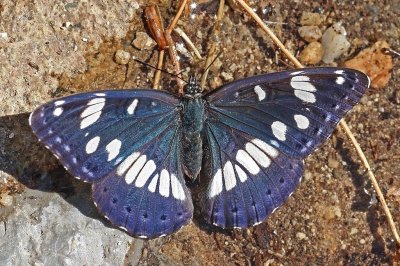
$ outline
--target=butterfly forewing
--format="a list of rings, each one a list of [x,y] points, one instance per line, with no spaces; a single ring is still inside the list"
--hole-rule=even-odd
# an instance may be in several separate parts
[[[312,68],[307,69],[266,74],[236,81],[206,95],[207,107],[206,134],[209,145],[212,161],[205,170],[211,179],[206,192],[204,207],[211,222],[221,227],[246,227],[264,220],[277,206],[281,205],[296,188],[302,173],[302,160],[325,140],[332,132],[337,124],[347,111],[358,102],[369,86],[369,80],[367,76],[355,70],[335,68]]]
[[[170,94],[152,90],[118,90],[79,94],[62,98],[48,103],[40,107],[31,114],[30,121],[33,130],[38,137],[59,159],[74,176],[85,181],[93,182],[93,198],[99,210],[114,224],[123,228],[133,235],[144,237],[154,237],[174,232],[191,219],[193,209],[190,194],[186,187],[180,165],[179,142],[181,135],[179,100]]]

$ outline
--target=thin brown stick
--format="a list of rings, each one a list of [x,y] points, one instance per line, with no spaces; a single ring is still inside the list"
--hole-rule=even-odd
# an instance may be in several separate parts
[[[390,211],[386,203],[385,199],[377,181],[371,169],[367,159],[361,148],[344,120],[342,119],[339,125],[343,128],[350,139],[356,150],[358,155],[367,171],[369,177],[371,181],[379,199],[381,203],[390,227],[393,235],[399,248],[400,246],[400,238],[398,233]],[[234,0],[238,2],[247,12],[270,37],[273,41],[285,54],[292,63],[298,68],[303,68],[304,66],[285,48],[283,44],[269,28],[263,22],[261,18],[242,0]]]
[[[387,205],[386,201],[377,181],[373,173],[366,157],[357,141],[351,131],[346,122],[342,119],[340,122],[340,126],[343,128],[353,144],[357,152],[357,153],[361,160],[367,171],[368,176],[371,181],[380,201],[386,216],[393,235],[398,247],[400,247],[400,238],[390,211]]]
[[[208,52],[207,57],[205,64],[205,71],[202,76],[201,78],[200,87],[204,88],[207,78],[209,71],[210,64],[212,63],[215,57],[217,49],[217,44],[215,40],[211,40],[210,48]],[[213,34],[215,38],[211,38],[214,39],[218,39],[217,37],[219,36],[220,30],[220,24],[223,18],[224,14],[224,12],[225,0],[220,0],[218,9],[216,22],[213,29]]]
[[[154,76],[153,84],[153,88],[155,89],[159,89],[159,83],[161,75],[161,71],[163,63],[164,56],[165,52],[165,50],[159,50],[159,54],[157,66],[157,69]]]
[[[166,31],[170,34],[171,34],[181,16],[188,1],[189,0],[183,0],[179,9],[173,20],[169,26]]]

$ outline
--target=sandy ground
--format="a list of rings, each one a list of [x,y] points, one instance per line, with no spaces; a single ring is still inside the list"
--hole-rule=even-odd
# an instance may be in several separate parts
[[[112,226],[97,213],[90,197],[90,187],[72,178],[51,154],[37,141],[28,124],[29,112],[46,101],[77,92],[114,88],[150,87],[154,71],[132,61],[127,66],[114,63],[114,54],[118,49],[122,49],[143,60],[156,65],[157,51],[153,49],[136,49],[131,44],[138,32],[146,32],[142,12],[145,1],[35,1],[17,1],[5,0],[0,3],[0,34],[0,57],[0,222],[0,264],[28,264],[47,265],[52,264],[175,265],[242,265],[343,264],[360,265],[397,264],[400,258],[396,249],[383,212],[376,200],[369,181],[353,149],[340,129],[317,151],[305,160],[306,168],[303,181],[291,198],[264,223],[246,230],[223,230],[207,225],[197,211],[193,222],[174,235],[150,241],[134,239]],[[395,0],[379,4],[365,1],[303,1],[250,1],[265,21],[281,22],[270,26],[293,53],[301,51],[306,43],[298,35],[299,20],[304,11],[318,12],[324,19],[320,27],[324,30],[333,23],[341,21],[346,29],[351,46],[350,51],[332,64],[338,66],[378,40],[385,40],[394,49],[400,47],[400,2]],[[398,227],[400,208],[400,122],[399,61],[395,57],[393,75],[386,87],[380,90],[371,89],[354,110],[346,119],[370,160]],[[289,68],[284,58],[260,29],[238,9],[227,7],[221,30],[220,46],[226,51],[211,69],[207,89],[213,89],[223,83],[239,78]],[[214,22],[218,1],[202,1],[202,5],[193,10],[194,18],[185,18],[178,24],[190,37],[203,55],[207,53],[210,30]],[[176,10],[174,1],[151,1],[158,4],[165,20],[169,22]],[[183,68],[193,73],[200,70],[202,63],[192,57],[181,57]],[[176,92],[176,84],[169,76],[162,76],[162,89]]]

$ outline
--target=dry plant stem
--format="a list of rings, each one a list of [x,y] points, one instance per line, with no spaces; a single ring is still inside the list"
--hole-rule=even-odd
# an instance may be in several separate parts
[[[169,55],[173,63],[175,74],[177,74],[181,73],[179,61],[175,45],[169,32],[167,30],[165,33],[165,37],[167,41],[168,45],[168,49]],[[178,79],[177,77],[176,82],[177,80],[178,90],[178,94],[181,95],[183,94],[183,85],[181,79]]]
[[[205,64],[205,71],[202,76],[200,84],[201,88],[204,88],[207,78],[209,70],[209,67],[212,61],[213,61],[216,54],[217,49],[217,45],[215,40],[214,39],[211,43],[210,48],[208,52],[207,57]],[[220,24],[223,18],[224,14],[224,12],[225,0],[220,0],[217,15],[217,19],[213,29],[213,34],[216,40],[218,38],[220,30]]]
[[[145,18],[147,26],[152,34],[153,38],[156,40],[158,47],[159,51],[158,68],[155,73],[153,83],[153,88],[158,90],[161,73],[161,70],[163,62],[164,54],[165,54],[164,49],[166,49],[167,43],[164,34],[164,27],[161,19],[161,15],[158,9],[158,7],[153,5],[154,6],[149,6],[144,9]]]
[[[367,170],[368,175],[371,181],[384,210],[386,216],[396,242],[398,247],[400,247],[400,238],[391,214],[384,197],[377,182],[375,177],[365,156],[361,148],[343,118],[340,122],[341,127],[343,128],[348,136],[352,142],[364,166]],[[303,65],[289,52],[275,35],[263,22],[253,10],[242,0],[236,0],[260,26],[271,38],[276,45],[280,48],[294,65],[298,68],[303,68]]]
[[[257,14],[242,0],[234,0],[237,1],[246,11],[257,23],[269,36],[273,41],[283,52],[294,65],[298,68],[303,68],[303,67],[299,61],[286,49],[284,45],[276,36],[267,26]]]
[[[159,89],[159,83],[161,74],[161,70],[159,69],[162,69],[163,62],[165,51],[166,50],[160,50],[159,53],[157,68],[158,68],[155,73],[154,77],[153,86],[154,89]]]
[[[352,142],[361,160],[365,167],[366,167],[368,176],[371,181],[381,203],[388,221],[390,227],[398,247],[400,247],[400,237],[398,233],[390,211],[387,205],[384,197],[382,192],[381,191],[378,183],[371,169],[367,159],[361,148],[358,143],[348,126],[346,122],[342,119],[340,122],[340,126],[344,129],[346,133]]]
[[[171,34],[172,30],[175,28],[178,21],[188,1],[189,0],[183,0],[179,9],[173,20],[169,26],[166,31],[170,34]]]
[[[172,61],[174,66],[175,74],[179,74],[181,72],[180,70],[180,66],[179,61],[174,42],[172,39],[171,35],[172,31],[175,27],[188,1],[189,0],[183,0],[180,6],[178,11],[173,20],[169,26],[166,30],[164,34],[168,44],[168,47],[169,55]],[[179,95],[183,95],[183,87],[182,82],[180,79],[176,79],[178,86],[178,91]]]
[[[198,58],[198,59],[202,60],[203,59],[201,55],[198,50],[190,39],[183,30],[178,27],[176,27],[173,31],[180,35],[182,39],[183,39]]]

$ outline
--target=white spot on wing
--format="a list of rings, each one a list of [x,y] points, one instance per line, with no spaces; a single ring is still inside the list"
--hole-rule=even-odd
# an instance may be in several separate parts
[[[148,187],[148,190],[153,193],[155,192],[158,180],[159,174],[156,174],[152,179]]]
[[[317,102],[316,101],[316,98],[314,94],[310,92],[299,90],[295,90],[294,93],[296,97],[306,102],[313,103]]]
[[[171,184],[172,194],[174,197],[175,198],[179,200],[183,200],[186,198],[184,190],[182,186],[177,177],[173,174],[171,174]]]
[[[258,85],[254,87],[254,91],[256,94],[258,98],[258,101],[261,101],[265,99],[266,95],[265,91]]]
[[[259,166],[257,164],[254,160],[246,151],[242,150],[238,150],[236,157],[237,162],[238,162],[249,172],[254,175],[258,174],[260,170]]]
[[[90,100],[87,104],[88,106],[101,103],[103,103],[107,100],[104,98],[94,98]]]
[[[225,185],[226,190],[228,191],[232,189],[236,186],[237,181],[236,180],[235,174],[232,163],[229,161],[227,161],[224,166],[223,170]]]
[[[160,178],[160,182],[159,191],[160,195],[164,196],[165,197],[169,197],[170,189],[170,179],[169,172],[165,169],[164,168],[161,172]]]
[[[246,151],[250,154],[258,164],[265,168],[267,168],[271,163],[271,162],[270,158],[266,156],[264,152],[263,152],[259,149],[253,144],[249,142],[245,146]]]
[[[104,93],[97,93],[93,94],[96,96],[103,97],[107,95]]]
[[[239,177],[239,179],[242,183],[246,181],[247,179],[247,175],[239,165],[235,165],[235,168]]]
[[[100,117],[101,116],[101,112],[97,112],[90,115],[88,116],[83,119],[82,120],[80,124],[80,129],[83,129],[91,125],[97,121]]]
[[[308,128],[310,123],[308,118],[302,115],[300,115],[296,114],[295,116],[294,114],[294,119],[296,122],[298,128],[300,129],[304,129]]]
[[[132,103],[131,103],[127,109],[128,114],[130,114],[130,115],[134,114],[134,112],[136,108],[138,103],[138,99],[134,99]]]
[[[293,72],[289,75],[293,76],[298,75],[303,73],[305,71],[296,71],[294,72]]]
[[[53,112],[53,115],[58,117],[59,116],[63,113],[63,108],[61,107],[56,108]]]
[[[88,107],[81,113],[81,117],[83,118],[80,125],[80,128],[83,129],[91,125],[97,121],[100,117],[101,115],[101,111],[103,108],[105,104],[105,98],[96,98],[92,99],[87,103]]]
[[[65,102],[65,100],[57,100],[59,101],[54,102],[54,106],[60,106],[64,104]]]
[[[99,103],[95,103],[97,104],[90,105],[81,113],[81,117],[84,118],[88,116],[101,111],[105,105],[105,102],[101,102]]]
[[[291,87],[297,90],[302,90],[311,92],[315,92],[316,90],[315,86],[311,83],[308,81],[310,80],[309,77],[305,76],[293,76],[290,83]]]
[[[135,186],[138,187],[143,187],[147,181],[154,172],[156,170],[156,166],[153,160],[148,160],[140,172],[135,182]]]
[[[278,139],[282,141],[285,141],[286,139],[286,134],[287,126],[283,123],[279,121],[276,121],[272,123],[271,127],[273,135]]]
[[[305,76],[293,76],[291,80],[290,84],[294,91],[295,96],[302,100],[306,102],[314,103],[316,100],[315,95],[311,92],[315,92],[316,90],[315,86],[311,83],[309,81],[309,77]]]
[[[223,188],[222,175],[222,170],[220,169],[218,169],[212,180],[208,195],[210,199],[211,198],[214,197],[218,195],[222,192]]]
[[[117,139],[115,139],[109,143],[106,147],[106,149],[108,153],[108,157],[107,161],[110,161],[117,157],[120,151],[121,145],[121,141]]]
[[[135,179],[143,167],[147,160],[146,155],[141,155],[130,168],[125,175],[125,180],[127,184],[131,184]]]
[[[128,169],[136,160],[139,156],[140,154],[139,152],[135,152],[130,155],[118,166],[117,170],[117,174],[121,176],[125,173]]]
[[[337,83],[335,84],[342,85],[345,81],[345,79],[343,77],[339,76],[340,77],[337,77],[335,81]]]
[[[333,73],[340,75],[343,75],[344,74],[344,70],[337,70]]]
[[[273,158],[276,158],[278,156],[279,152],[272,146],[259,139],[255,138],[257,139],[253,139],[251,142],[256,145],[256,146],[262,150],[267,154]]]
[[[100,138],[101,137],[97,136],[88,141],[87,145],[86,143],[86,147],[85,149],[87,154],[91,154],[95,152],[97,149],[99,144]]]

